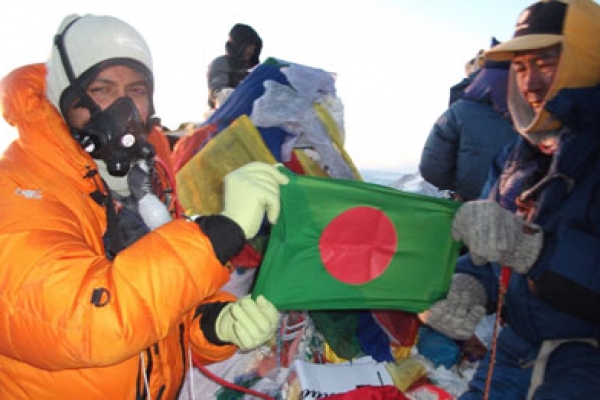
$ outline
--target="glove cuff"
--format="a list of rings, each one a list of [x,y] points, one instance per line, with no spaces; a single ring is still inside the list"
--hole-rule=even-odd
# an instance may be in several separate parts
[[[525,274],[529,271],[539,256],[543,243],[544,236],[541,228],[534,224],[526,222],[522,224],[522,235],[519,235],[514,251],[504,257],[504,260],[506,264],[518,273]]]
[[[222,264],[226,264],[229,259],[239,253],[245,244],[245,237],[244,233],[238,224],[228,217],[221,215],[213,215],[209,216],[200,216],[194,220],[206,236],[210,239],[216,256]]]
[[[231,343],[220,340],[216,332],[216,328],[219,318],[223,309],[233,303],[223,302],[216,302],[214,303],[210,303],[199,306],[196,310],[196,316],[201,314],[199,325],[205,337],[210,343],[221,346],[231,344]]]
[[[474,277],[468,274],[464,273],[456,273],[453,277],[451,289],[458,292],[466,292],[470,293],[471,297],[471,301],[473,305],[482,305],[485,309],[487,302],[487,294],[484,287],[482,283]]]

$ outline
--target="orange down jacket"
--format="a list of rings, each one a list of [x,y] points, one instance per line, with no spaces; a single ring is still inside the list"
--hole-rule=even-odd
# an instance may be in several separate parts
[[[194,223],[181,219],[172,221],[149,233],[121,252],[111,262],[106,258],[102,238],[107,227],[106,211],[88,195],[98,188],[105,190],[101,182],[88,177],[88,170],[97,168],[94,161],[72,138],[61,116],[45,97],[45,65],[37,64],[16,69],[0,83],[0,98],[6,122],[18,129],[19,137],[7,149],[0,161],[0,398],[71,399],[128,399],[147,398],[146,377],[152,399],[172,399],[177,397],[188,367],[191,351],[197,361],[208,363],[224,359],[232,355],[236,348],[232,345],[218,346],[208,342],[199,327],[198,316],[193,316],[198,305],[215,301],[231,301],[235,297],[219,290],[229,277],[229,272],[216,258],[209,240]],[[164,137],[156,140],[160,132],[153,132],[150,139],[155,143],[166,143]],[[101,292],[102,302],[92,302],[92,294]]]

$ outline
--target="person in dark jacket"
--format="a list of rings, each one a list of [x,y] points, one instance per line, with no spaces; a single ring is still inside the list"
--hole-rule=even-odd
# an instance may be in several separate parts
[[[465,65],[465,77],[461,81],[450,87],[449,104],[449,106],[461,97],[464,91],[473,80],[482,66],[483,62],[483,54],[484,50],[482,49],[478,51],[477,55],[469,60]]]
[[[225,99],[230,92],[239,85],[242,80],[248,75],[250,69],[256,66],[260,61],[259,57],[262,49],[262,40],[255,30],[249,25],[238,23],[233,26],[229,33],[229,37],[225,45],[225,54],[216,58],[209,64],[207,76],[208,84],[208,104],[211,109],[217,108]]]
[[[490,351],[480,364],[463,399],[479,399],[486,394],[491,399],[581,399],[596,398],[600,392],[600,353],[598,342],[600,335],[600,213],[600,33],[600,6],[594,0],[542,0],[529,7],[520,15],[513,39],[488,50],[486,59],[511,60],[511,77],[509,83],[509,108],[520,138],[506,154],[502,169],[495,172],[488,185],[487,199],[468,202],[458,210],[453,223],[453,237],[464,242],[471,253],[460,258],[447,297],[436,303],[420,317],[432,327],[456,339],[464,339],[470,336],[487,306],[501,315],[503,324],[496,342],[495,353]]]
[[[422,152],[419,168],[424,179],[439,189],[452,191],[455,198],[462,201],[472,200],[478,198],[493,159],[501,148],[517,138],[511,122],[506,101],[508,82],[508,62],[486,61],[481,69],[470,75],[471,81],[459,98],[453,102],[433,126],[427,139]]]

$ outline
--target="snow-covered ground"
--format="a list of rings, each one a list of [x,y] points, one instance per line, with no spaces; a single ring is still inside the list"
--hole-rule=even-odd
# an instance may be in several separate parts
[[[438,190],[437,188],[424,180],[419,172],[401,173],[388,171],[368,170],[359,170],[360,173],[364,181],[381,185],[388,186],[405,191],[437,197],[446,197],[446,192]]]
[[[365,181],[382,185],[391,186],[395,182],[399,180],[405,174],[398,172],[391,171],[369,170],[367,169],[363,170],[359,170],[362,177]]]

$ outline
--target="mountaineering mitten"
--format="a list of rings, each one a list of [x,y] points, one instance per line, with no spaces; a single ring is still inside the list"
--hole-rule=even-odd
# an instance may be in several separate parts
[[[239,299],[235,303],[230,303],[224,307],[217,317],[215,331],[219,340],[237,345],[240,349],[245,351],[253,349],[261,345],[270,339],[274,335],[279,319],[279,313],[272,303],[260,295],[255,302],[249,295]]]
[[[510,267],[519,273],[524,274],[529,271],[537,259],[541,250],[543,242],[543,230],[537,225],[526,221],[514,214],[500,207],[497,203],[487,200],[478,200],[465,203],[460,207],[454,218],[452,230],[452,234],[455,240],[462,240],[468,248],[474,265],[482,265],[488,262],[497,262],[504,266]]]
[[[274,224],[279,216],[280,208],[279,185],[288,183],[289,179],[272,165],[255,161],[247,164],[227,174],[224,179],[224,206],[221,214],[235,221],[243,230],[247,239],[253,238],[259,231],[265,212],[269,221]]]
[[[460,340],[467,340],[473,335],[478,324],[485,314],[485,305],[487,301],[487,296],[483,285],[475,278],[467,274],[462,273],[458,273],[453,276],[452,283],[447,295],[446,299],[441,300],[432,305],[429,310],[419,314],[419,318],[423,323],[453,339]]]
[[[147,194],[152,193],[152,176],[153,170],[146,160],[140,160],[135,163],[128,173],[127,178],[128,186],[131,194],[135,199],[139,201]]]

